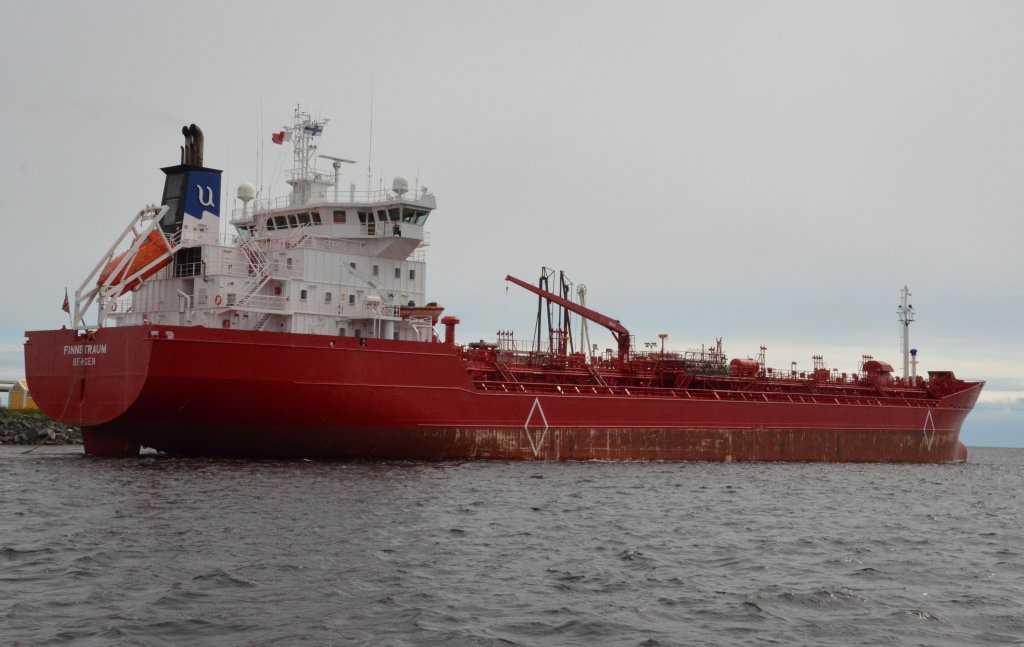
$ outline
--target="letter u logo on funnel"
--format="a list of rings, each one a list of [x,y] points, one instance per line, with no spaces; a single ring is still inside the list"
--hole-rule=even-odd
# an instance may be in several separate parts
[[[214,207],[214,199],[213,188],[208,186],[206,187],[197,184],[198,198],[200,204],[205,207]],[[207,192],[204,200],[204,187]]]

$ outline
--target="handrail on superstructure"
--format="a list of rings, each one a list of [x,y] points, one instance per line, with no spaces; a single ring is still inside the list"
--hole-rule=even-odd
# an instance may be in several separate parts
[[[510,275],[506,275],[505,280],[510,281],[521,287],[528,290],[589,320],[608,329],[616,340],[618,347],[618,358],[620,367],[626,364],[629,354],[631,345],[629,332],[619,321],[528,283]]]
[[[340,198],[336,198],[332,190],[329,196],[327,191],[312,195],[304,203],[298,204],[294,202],[293,194],[257,199],[246,207],[233,209],[231,215],[231,224],[248,223],[257,217],[264,216],[278,210],[288,210],[335,205],[340,206],[361,207],[400,203],[412,206],[433,207],[434,194],[424,187],[410,189],[407,194],[400,196],[389,189],[369,190],[345,190]]]

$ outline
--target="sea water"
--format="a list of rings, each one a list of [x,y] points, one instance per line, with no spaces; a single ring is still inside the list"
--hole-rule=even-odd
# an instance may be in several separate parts
[[[1024,645],[1024,450],[972,448],[969,463],[953,465],[248,461],[180,459],[154,455],[131,459],[88,459],[78,447],[0,447],[0,645]]]

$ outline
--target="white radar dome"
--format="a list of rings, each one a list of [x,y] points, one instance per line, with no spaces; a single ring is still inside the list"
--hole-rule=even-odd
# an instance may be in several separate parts
[[[394,177],[393,182],[392,188],[393,192],[401,196],[409,190],[409,184],[407,179],[403,176],[399,175]]]
[[[239,199],[246,202],[253,200],[256,194],[255,188],[251,183],[243,182],[238,186],[237,193],[238,200]]]

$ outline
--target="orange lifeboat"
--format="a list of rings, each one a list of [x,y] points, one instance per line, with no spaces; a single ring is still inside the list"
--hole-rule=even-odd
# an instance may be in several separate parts
[[[166,253],[170,250],[167,243],[159,231],[153,230],[148,235],[144,241],[138,245],[138,250],[133,259],[128,263],[109,282],[108,279],[120,263],[131,250],[125,252],[115,257],[109,261],[99,277],[97,285],[102,286],[106,284],[113,286],[121,285],[119,292],[114,297],[121,296],[138,286],[145,280],[170,263],[172,257]],[[167,256],[163,261],[155,265],[141,275],[122,285],[124,279],[132,276],[162,256]]]
[[[400,311],[400,315],[402,319],[407,319],[411,317],[430,317],[432,325],[436,325],[440,314],[444,311],[444,307],[439,305],[435,302],[431,302],[424,306],[401,306]]]

